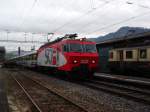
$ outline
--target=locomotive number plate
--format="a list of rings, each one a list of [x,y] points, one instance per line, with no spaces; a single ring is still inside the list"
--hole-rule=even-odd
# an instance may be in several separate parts
[[[89,62],[87,61],[89,60],[81,60],[81,63],[85,63],[84,64]]]

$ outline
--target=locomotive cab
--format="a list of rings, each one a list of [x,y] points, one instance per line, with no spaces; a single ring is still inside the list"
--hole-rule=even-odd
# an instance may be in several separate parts
[[[65,70],[82,75],[94,75],[92,74],[96,71],[98,63],[98,56],[96,48],[96,44],[94,42],[78,40],[68,40],[64,42],[62,46],[62,51],[65,57],[66,57],[67,63],[63,66],[58,69]]]

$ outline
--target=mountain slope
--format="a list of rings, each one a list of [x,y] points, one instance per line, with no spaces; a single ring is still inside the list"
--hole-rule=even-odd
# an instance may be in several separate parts
[[[140,27],[132,27],[124,26],[126,27],[122,27],[118,30],[116,32],[110,33],[104,36],[100,36],[96,38],[91,38],[89,39],[98,43],[99,42],[100,42],[111,39],[117,38],[121,38],[125,36],[131,35],[135,35],[141,33],[147,32],[150,31],[150,29],[148,29]]]

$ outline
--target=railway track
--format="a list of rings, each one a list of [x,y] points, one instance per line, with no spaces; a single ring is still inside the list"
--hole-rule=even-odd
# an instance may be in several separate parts
[[[103,81],[105,80],[85,80],[84,82],[80,83],[80,84],[99,91],[104,91],[108,93],[110,93],[123,97],[127,98],[131,100],[132,100],[146,104],[150,105],[150,92],[147,87],[147,90],[146,88],[142,89],[142,88],[127,84],[127,85],[119,83],[116,83],[112,81],[107,80]]]
[[[136,81],[135,81],[131,83],[130,79],[128,84],[127,78],[125,82],[123,79],[122,79],[115,81],[117,80],[111,80],[107,79],[103,80],[103,78],[97,78],[97,76],[95,80],[95,78],[92,80],[77,81],[77,82],[74,80],[72,81],[64,79],[63,80],[69,81],[74,83],[82,85],[90,88],[93,89],[100,91],[104,91],[108,93],[111,93],[118,96],[126,98],[130,100],[132,100],[146,104],[150,105],[150,94],[149,85],[148,85],[144,83],[143,84],[141,80],[138,86]],[[60,77],[59,79],[61,79]]]
[[[32,103],[38,112],[52,112],[50,111],[59,112],[88,112],[88,110],[87,110],[81,106],[75,103],[69,99],[66,98],[60,94],[55,92],[44,85],[43,85],[39,82],[23,74],[11,74],[12,78],[14,79],[24,92]]]

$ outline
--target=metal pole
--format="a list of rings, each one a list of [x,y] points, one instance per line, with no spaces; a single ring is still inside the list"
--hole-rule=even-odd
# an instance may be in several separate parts
[[[32,42],[33,44],[33,39],[34,33],[32,33]]]
[[[47,33],[47,42],[49,42],[48,35]]]
[[[7,43],[8,41],[8,36],[9,32],[10,31],[6,30],[7,36]]]
[[[26,34],[27,36],[26,31],[24,35],[25,37],[25,43],[26,41]]]

